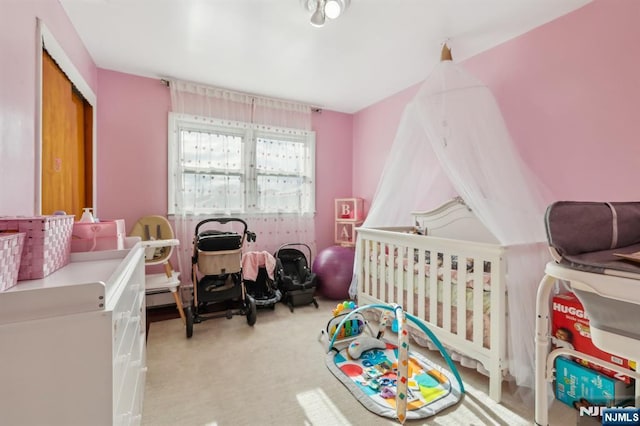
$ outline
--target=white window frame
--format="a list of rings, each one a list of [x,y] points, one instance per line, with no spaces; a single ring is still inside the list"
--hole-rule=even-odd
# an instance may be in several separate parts
[[[252,161],[255,165],[255,159],[250,159],[250,153],[255,152],[256,139],[261,137],[273,139],[278,139],[278,135],[285,135],[281,140],[296,140],[307,145],[311,153],[310,168],[310,196],[309,209],[301,214],[307,215],[315,215],[315,132],[298,129],[292,129],[205,117],[170,112],[168,123],[168,211],[169,215],[190,214],[220,214],[229,212],[220,209],[206,212],[196,211],[181,212],[176,210],[176,182],[173,174],[179,173],[180,165],[180,146],[179,136],[182,130],[209,131],[237,135],[243,137],[242,179],[243,185],[247,185],[247,178],[256,178],[257,171],[248,166]],[[243,215],[249,215],[262,214],[267,215],[284,213],[276,211],[265,212],[248,206],[257,205],[257,199],[249,199],[245,197],[242,211],[231,211],[232,214]],[[287,214],[300,214],[299,212],[283,212]],[[256,190],[249,193],[255,194]]]

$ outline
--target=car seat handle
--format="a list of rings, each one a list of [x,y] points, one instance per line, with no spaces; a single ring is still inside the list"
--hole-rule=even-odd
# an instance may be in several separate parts
[[[312,264],[313,259],[312,258],[312,251],[309,245],[308,245],[304,243],[287,243],[283,244],[277,249],[275,253],[275,257],[278,259],[280,250],[281,250],[288,247],[293,247],[298,246],[305,247],[308,253],[309,257],[309,264]]]

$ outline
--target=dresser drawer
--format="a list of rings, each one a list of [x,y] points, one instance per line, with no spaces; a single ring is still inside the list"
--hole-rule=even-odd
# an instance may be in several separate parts
[[[133,362],[139,360],[140,330],[141,325],[139,316],[130,317],[119,350],[114,358],[114,364],[113,375],[114,387],[113,392],[114,396],[119,395],[126,379],[128,372],[129,365]]]
[[[127,329],[130,325],[130,320],[132,316],[140,317],[141,308],[144,302],[144,293],[141,289],[141,287],[136,285],[134,291],[123,293],[123,297],[118,303],[116,307],[118,309],[113,314],[113,353],[115,357],[122,352],[121,347],[127,344],[123,341],[127,332]]]
[[[137,421],[132,422],[132,424],[137,425],[141,424],[141,419],[143,411],[144,394],[145,388],[147,370],[146,363],[146,348],[145,343],[142,343],[141,348],[140,358],[141,362],[141,367],[134,397],[134,403],[132,412],[134,415],[134,419],[138,417]]]
[[[136,404],[136,395],[139,390],[140,382],[144,383],[144,376],[143,374],[146,370],[144,352],[144,342],[137,338],[130,352],[126,358],[127,362],[124,368],[121,386],[114,388],[114,399],[116,410],[116,418],[123,414],[130,419],[124,423],[128,424],[131,418],[135,415],[134,408]],[[115,389],[119,389],[118,393],[115,393]]]

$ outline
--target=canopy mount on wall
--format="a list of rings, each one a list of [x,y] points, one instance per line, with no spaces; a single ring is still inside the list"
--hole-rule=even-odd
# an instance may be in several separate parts
[[[443,61],[452,61],[452,57],[451,50],[445,41],[442,48],[440,60]]]

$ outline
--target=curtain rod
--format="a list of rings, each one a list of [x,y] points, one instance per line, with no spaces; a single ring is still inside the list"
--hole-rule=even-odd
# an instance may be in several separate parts
[[[310,108],[312,112],[318,113],[322,113],[323,109],[320,107],[309,105]],[[170,80],[164,79],[160,79],[161,84],[165,85],[166,87],[170,87]],[[300,102],[293,101],[280,99],[276,99],[285,102],[296,103],[300,104]],[[256,95],[248,94],[247,95],[256,97],[260,97],[264,98],[264,97]],[[233,92],[233,91],[226,89],[221,89],[224,90],[228,90],[229,92]]]

